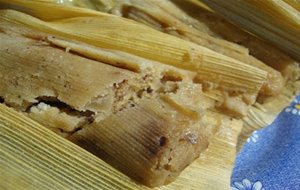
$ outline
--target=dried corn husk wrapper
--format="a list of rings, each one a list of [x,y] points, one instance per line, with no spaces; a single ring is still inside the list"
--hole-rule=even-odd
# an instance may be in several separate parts
[[[257,0],[253,1],[251,0],[237,1],[231,0],[227,1],[217,0],[203,0],[208,6],[234,23],[264,39],[268,40],[270,42],[294,57],[295,59],[300,60],[300,22],[299,1],[287,0],[275,0],[261,1]]]
[[[39,189],[43,188],[47,189],[71,187],[77,188],[110,189],[118,188],[133,189],[147,189],[147,188],[133,182],[103,162],[96,161],[94,157],[80,149],[77,149],[72,145],[66,141],[57,137],[38,124],[6,107],[0,106],[1,128],[1,134],[5,134],[5,141],[1,139],[1,143],[6,143],[2,152],[6,161],[0,171],[12,171],[1,176],[6,181],[8,185],[12,185],[11,176],[17,176],[16,180],[19,187],[23,189]],[[229,185],[230,177],[236,151],[237,137],[242,127],[242,122],[234,120],[223,125],[212,141],[208,150],[182,173],[175,182],[163,187],[156,189],[229,189]],[[67,37],[71,37],[81,41],[96,45],[95,38],[91,38],[86,34],[96,35],[93,31],[101,31],[101,26],[91,25],[97,27],[86,28],[78,33],[73,30],[85,22],[75,21],[65,19],[79,16],[90,17],[85,21],[92,21],[94,17],[110,18],[92,11],[73,8],[72,9],[54,6],[50,10],[51,5],[40,6],[34,2],[11,1],[10,3],[4,3],[4,6],[19,9],[49,22],[43,22],[21,15],[24,20],[18,19],[18,15],[11,12],[4,14],[6,18],[43,31],[61,35]],[[285,94],[275,99],[278,105],[276,110],[272,110],[272,115],[269,113],[272,107],[267,104],[262,107],[257,106],[250,108],[250,112],[253,117],[249,117],[249,126],[260,127],[270,122],[280,109],[287,104],[299,87],[293,84],[285,88]],[[56,155],[61,155],[60,164],[56,159],[58,157],[50,157],[45,153],[38,157],[33,157],[29,154],[25,154],[26,160],[32,160],[32,162],[24,162],[24,158],[19,155],[14,159],[10,160],[15,153],[15,148],[14,144],[23,144],[22,148],[27,151],[32,147],[39,147],[43,150],[52,150],[47,154]],[[124,47],[127,52],[134,53],[147,58],[153,58],[153,54],[137,50],[132,47],[127,47],[127,41],[125,45],[120,42],[115,46],[108,41],[113,39],[108,39],[105,43],[97,41],[97,45],[119,50]],[[15,162],[21,163],[29,172],[34,164],[41,162],[45,165],[54,165],[59,172],[53,177],[50,169],[44,169],[41,167],[35,167],[35,171],[29,173],[18,165],[14,165]],[[71,169],[75,172],[70,173],[65,167],[65,163],[68,161],[67,156],[77,159],[77,164]],[[168,60],[176,55],[165,51],[165,57],[155,59],[168,64],[174,64]],[[259,80],[266,79],[266,72],[262,71],[258,69],[254,69],[252,73],[259,72]],[[187,65],[179,66],[188,70],[194,69],[193,60],[188,60]],[[214,114],[206,118],[210,123],[219,122],[216,119],[217,115]],[[72,150],[69,155],[57,148],[62,146]],[[259,83],[257,78],[253,77],[256,81],[250,81],[253,86],[261,86],[261,80]],[[172,40],[172,38],[168,38],[158,46],[161,46],[170,41],[175,44]],[[76,167],[78,165],[86,166],[87,162],[90,170],[85,170],[81,167]],[[212,53],[205,49],[201,49],[204,55]],[[94,174],[100,172],[103,177],[96,178]],[[34,136],[35,140],[23,138],[21,136],[27,137]],[[252,89],[254,94],[258,93],[259,89]],[[262,113],[266,113],[261,119],[257,119]],[[84,178],[78,169],[84,170]],[[24,177],[18,177],[17,173],[22,173]],[[23,135],[18,136],[14,130]],[[180,60],[174,65],[181,64]],[[96,169],[101,167],[101,172]],[[185,46],[182,51],[186,51]],[[222,61],[227,58],[222,57]],[[59,21],[56,19],[63,19]],[[118,28],[115,30],[122,30]]]

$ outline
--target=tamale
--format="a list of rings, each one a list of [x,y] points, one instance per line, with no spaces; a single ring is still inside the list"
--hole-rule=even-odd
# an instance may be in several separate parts
[[[105,10],[116,15],[132,19],[147,25],[155,29],[181,38],[196,43],[225,55],[233,58],[253,66],[258,67],[268,72],[268,77],[266,82],[261,90],[260,94],[263,96],[269,96],[278,95],[284,84],[283,78],[280,73],[256,59],[249,54],[248,50],[234,43],[207,35],[210,30],[205,24],[200,23],[196,20],[192,18],[177,7],[173,3],[169,1],[143,0],[118,0],[110,1],[109,5],[105,4],[106,1],[99,0],[95,1],[88,1],[74,0],[73,5],[85,7],[98,10]],[[84,4],[80,2],[90,2]]]

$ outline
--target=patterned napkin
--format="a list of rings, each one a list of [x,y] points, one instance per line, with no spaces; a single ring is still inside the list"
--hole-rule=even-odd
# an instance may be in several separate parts
[[[300,190],[300,93],[291,104],[291,105],[282,111],[271,125],[258,131],[254,131],[247,141],[243,148],[238,155],[236,161],[231,180],[231,189],[234,190]]]

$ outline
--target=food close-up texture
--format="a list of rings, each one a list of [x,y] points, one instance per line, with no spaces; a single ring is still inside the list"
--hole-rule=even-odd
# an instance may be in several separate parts
[[[8,1],[0,0],[0,114],[1,135],[7,134],[7,142],[15,142],[9,131],[15,130],[13,124],[23,126],[15,129],[39,134],[36,140],[26,141],[28,146],[70,147],[70,157],[79,158],[84,154],[78,163],[83,165],[89,162],[96,168],[104,168],[103,189],[149,189],[229,189],[231,173],[236,155],[252,132],[270,124],[281,110],[286,107],[300,90],[300,62],[299,22],[299,5],[283,1],[240,1],[235,8],[230,1],[208,0],[199,1],[195,0],[72,0],[59,1],[51,0],[14,0]],[[32,176],[21,174],[16,181],[21,181],[19,188],[41,189],[44,183],[46,189],[54,189],[66,187],[63,179],[61,183],[46,184],[47,180],[55,180],[46,170],[36,169]],[[7,160],[0,169],[6,172],[0,177],[8,182],[2,184],[4,189],[10,188],[14,179],[10,179],[20,168],[12,166]],[[9,143],[5,143],[3,160],[9,158],[14,152]],[[68,163],[66,153],[49,148],[49,154],[59,155]],[[98,185],[84,186],[83,178],[74,189],[94,189]],[[56,163],[55,157],[41,157],[45,164]],[[274,13],[283,14],[284,23],[275,22]],[[253,16],[245,10],[258,11],[261,19]],[[93,172],[87,169],[88,180],[94,180]],[[47,134],[59,140],[49,142]],[[62,161],[54,167],[63,168],[64,162]],[[32,154],[27,160],[38,159]],[[281,11],[280,6],[286,6],[286,12]],[[72,172],[73,178],[78,177],[76,172]]]

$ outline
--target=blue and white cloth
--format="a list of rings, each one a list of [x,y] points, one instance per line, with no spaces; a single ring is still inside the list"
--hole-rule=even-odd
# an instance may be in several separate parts
[[[298,95],[289,107],[285,108],[278,116],[273,123],[269,126],[260,130],[253,132],[240,152],[237,157],[231,180],[231,189],[234,190],[300,190],[300,95]]]

